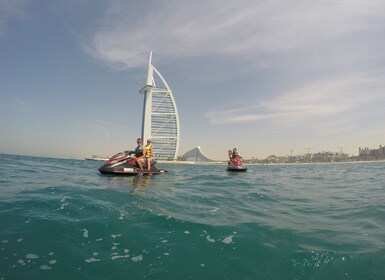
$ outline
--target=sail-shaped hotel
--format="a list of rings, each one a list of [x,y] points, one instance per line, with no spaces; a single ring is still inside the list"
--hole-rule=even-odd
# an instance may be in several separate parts
[[[180,126],[178,113],[174,97],[170,88],[165,80],[158,70],[152,65],[152,51],[150,55],[146,82],[145,86],[138,92],[144,96],[142,123],[142,131],[141,136],[144,141],[151,138],[154,154],[154,158],[172,160],[177,158],[180,138]]]

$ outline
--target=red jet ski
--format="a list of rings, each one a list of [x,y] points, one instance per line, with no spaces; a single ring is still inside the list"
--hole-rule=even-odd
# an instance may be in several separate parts
[[[228,166],[226,170],[230,172],[245,172],[247,171],[247,167],[243,166],[243,161],[242,157],[236,156],[233,157],[232,156],[228,162]]]
[[[155,165],[156,161],[152,160],[151,163],[151,167],[148,171],[146,161],[145,159],[142,164],[143,169],[139,169],[136,162],[135,157],[134,159],[131,155],[135,153],[132,151],[125,151],[117,154],[106,160],[105,164],[98,169],[101,174],[118,175],[129,176],[133,176],[141,174],[142,175],[150,175],[161,174],[167,172],[166,170],[156,168]]]

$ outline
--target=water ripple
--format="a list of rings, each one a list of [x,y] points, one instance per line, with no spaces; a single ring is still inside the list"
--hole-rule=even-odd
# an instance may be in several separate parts
[[[111,278],[121,279],[129,275],[133,278],[173,279],[382,279],[385,272],[383,264],[385,260],[385,222],[385,184],[384,163],[266,166],[249,166],[249,172],[242,174],[232,174],[225,171],[225,166],[162,165],[170,172],[159,176],[116,177],[98,175],[99,162],[0,155],[0,254],[0,279],[22,278],[29,274],[38,279],[68,278],[78,274],[82,279]]]

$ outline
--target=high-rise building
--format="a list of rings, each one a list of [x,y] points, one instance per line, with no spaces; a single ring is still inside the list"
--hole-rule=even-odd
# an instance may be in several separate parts
[[[154,153],[154,158],[161,159],[176,159],[178,153],[180,137],[180,128],[178,112],[172,92],[166,81],[157,69],[152,64],[152,51],[150,55],[146,82],[145,86],[138,92],[144,96],[142,123],[142,131],[141,136],[144,142],[149,139],[151,139]]]

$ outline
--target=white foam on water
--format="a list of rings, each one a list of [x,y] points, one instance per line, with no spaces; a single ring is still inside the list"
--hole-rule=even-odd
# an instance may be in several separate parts
[[[92,257],[90,258],[85,260],[86,263],[90,263],[100,261],[100,259],[97,259]]]
[[[213,213],[214,213],[218,211],[220,208],[218,207],[216,207],[208,212]]]
[[[231,235],[227,237],[222,240],[222,243],[229,244],[233,242],[233,235]]]
[[[50,252],[49,254],[50,256],[54,255],[54,252]]]
[[[50,260],[49,263],[50,264],[52,265],[57,263],[57,261],[55,260]]]
[[[2,243],[7,243],[9,241],[7,240],[2,240]]]
[[[59,210],[63,210],[65,208],[63,207],[70,204],[68,203],[63,203],[59,209]]]
[[[210,242],[214,243],[216,241],[210,237],[210,236],[209,234],[206,238],[208,242]]]
[[[103,240],[103,238],[99,238],[99,239],[94,240],[98,242]]]
[[[129,251],[129,249],[124,249],[124,253],[127,254]]]
[[[40,266],[40,269],[43,270],[47,270],[51,269],[51,267],[47,265],[44,265]]]
[[[16,241],[18,242],[22,242],[24,240],[21,238]]]
[[[88,233],[89,233],[87,229],[83,229],[83,236],[84,238],[88,238],[89,237]]]
[[[111,237],[114,238],[114,239],[122,236],[121,234],[112,234]]]
[[[184,234],[190,234],[190,233],[187,229],[186,231],[185,229]]]
[[[39,257],[39,256],[35,254],[30,253],[26,255],[26,258],[29,259],[38,259]]]
[[[117,255],[111,256],[111,259],[114,260],[123,258],[127,258],[130,256],[127,254],[125,255]]]
[[[142,255],[138,255],[138,256],[133,257],[130,259],[134,262],[138,262],[143,260],[143,256]]]

